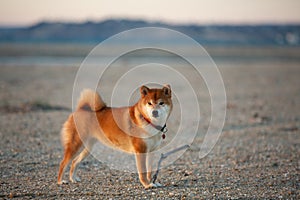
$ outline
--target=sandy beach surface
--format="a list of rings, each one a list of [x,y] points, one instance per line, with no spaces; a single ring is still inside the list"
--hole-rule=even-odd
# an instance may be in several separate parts
[[[276,60],[224,60],[220,59],[215,61],[221,72],[225,85],[227,97],[227,112],[225,125],[221,136],[213,150],[204,159],[199,159],[199,148],[203,140],[201,135],[205,129],[205,125],[199,127],[199,132],[192,145],[177,161],[162,170],[159,175],[159,180],[165,187],[145,190],[140,183],[136,174],[111,169],[107,166],[93,157],[89,157],[81,163],[78,172],[82,182],[74,184],[56,185],[57,173],[60,161],[63,155],[63,151],[60,140],[60,127],[70,113],[72,102],[72,88],[78,67],[50,66],[0,66],[0,198],[35,199],[214,199],[240,198],[245,199],[300,199],[300,193],[300,61]],[[109,86],[101,88],[104,96],[109,92]],[[204,95],[202,104],[207,104],[208,98]],[[204,118],[210,115],[204,110]],[[113,73],[108,78],[113,77]]]

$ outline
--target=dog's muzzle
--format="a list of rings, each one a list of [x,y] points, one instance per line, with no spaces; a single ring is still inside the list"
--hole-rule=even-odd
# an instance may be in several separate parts
[[[156,118],[159,117],[158,112],[157,110],[153,110],[152,112],[152,116]]]

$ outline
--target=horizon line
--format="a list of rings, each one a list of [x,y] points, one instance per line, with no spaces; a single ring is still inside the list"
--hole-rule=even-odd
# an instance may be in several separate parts
[[[111,17],[107,17],[109,18],[99,19],[91,19],[79,20],[57,19],[46,19],[36,20],[35,22],[25,23],[19,23],[21,24],[15,23],[16,24],[10,23],[0,23],[0,28],[25,28],[34,26],[38,24],[45,23],[59,23],[68,24],[66,23],[75,24],[84,24],[90,22],[95,23],[99,23],[111,20],[118,21],[126,20],[127,21],[142,21],[148,23],[157,23],[174,26],[254,26],[275,25],[281,26],[288,25],[296,25],[294,26],[300,25],[300,20],[299,22],[293,21],[286,22],[280,21],[273,21],[251,22],[247,21],[241,22],[234,21],[230,22],[220,22],[222,21],[216,22],[173,22],[169,20],[155,20],[140,18],[133,18]]]

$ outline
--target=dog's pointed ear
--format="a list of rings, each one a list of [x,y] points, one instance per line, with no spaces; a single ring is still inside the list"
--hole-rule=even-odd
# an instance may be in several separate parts
[[[165,96],[170,97],[171,97],[171,86],[169,84],[165,84],[167,85],[164,85],[163,89],[162,89]]]
[[[140,90],[141,96],[146,96],[149,92],[150,89],[146,86],[144,86],[144,85],[140,87]]]

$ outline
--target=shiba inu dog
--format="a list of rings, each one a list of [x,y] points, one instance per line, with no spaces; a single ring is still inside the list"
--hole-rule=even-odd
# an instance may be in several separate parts
[[[165,136],[164,131],[166,128],[166,123],[172,110],[172,98],[170,85],[166,85],[161,88],[155,88],[151,89],[146,86],[140,86],[140,92],[141,96],[138,102],[133,106],[117,108],[108,107],[101,98],[100,95],[89,89],[83,90],[79,99],[76,111],[72,113],[64,124],[61,133],[62,139],[62,143],[64,147],[64,157],[60,164],[58,175],[58,184],[63,184],[62,178],[65,168],[72,158],[72,163],[70,169],[70,182],[81,181],[76,175],[76,167],[90,152],[94,143],[98,140],[107,145],[113,148],[117,148],[126,152],[135,154],[137,169],[140,181],[145,188],[162,186],[160,184],[151,182],[151,159],[148,153],[155,150],[161,143]],[[79,154],[78,153],[80,149],[84,149]]]

